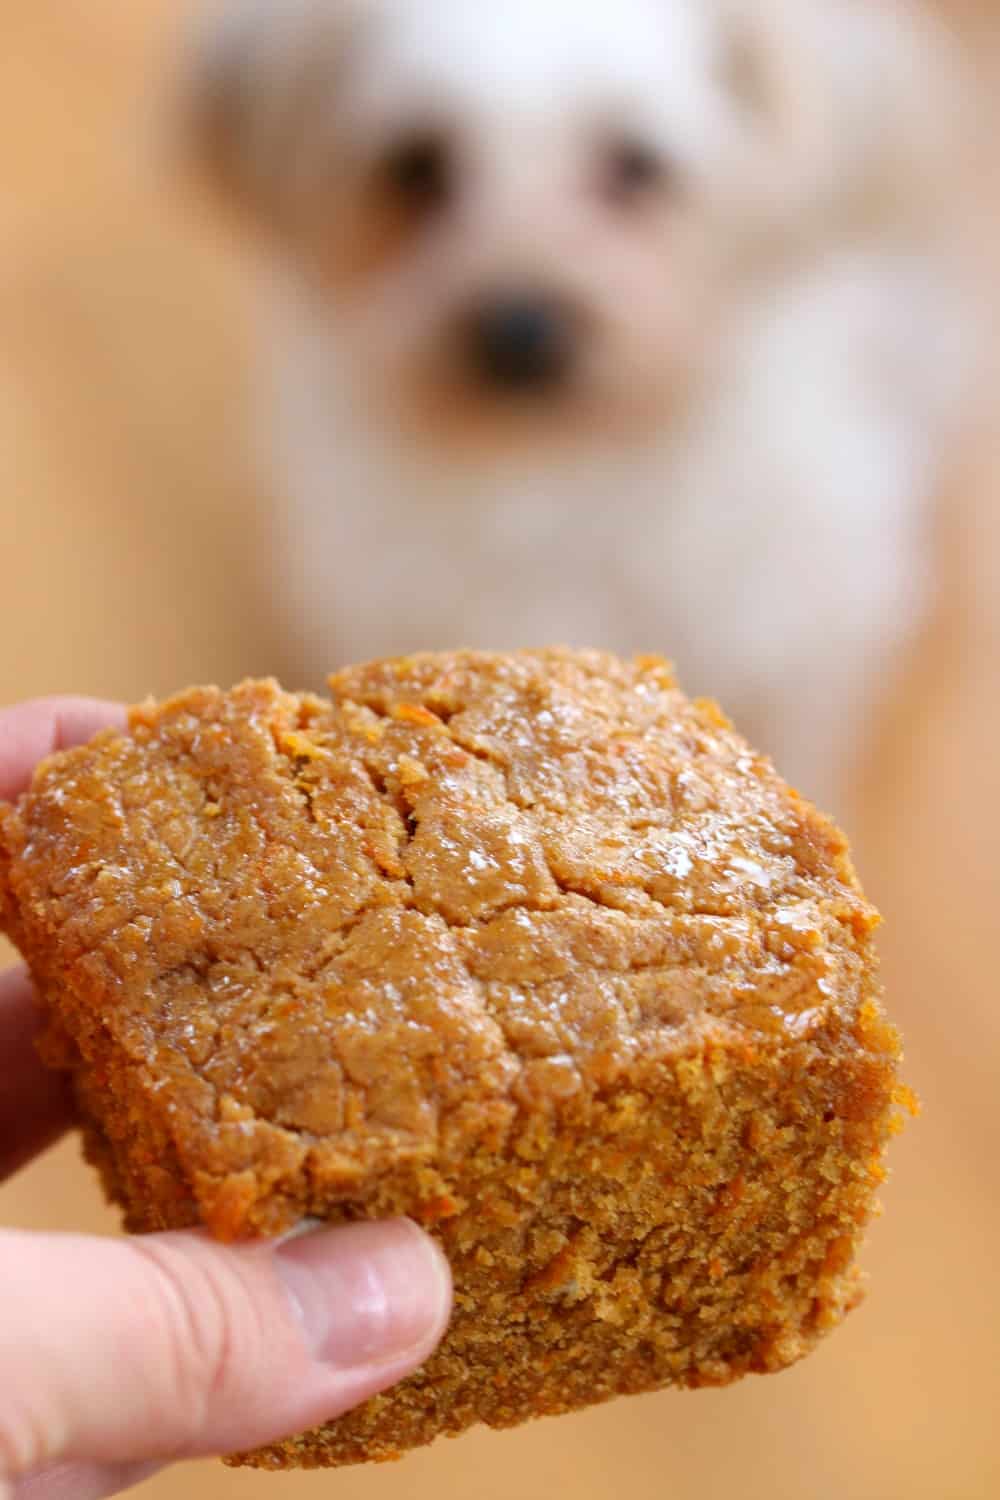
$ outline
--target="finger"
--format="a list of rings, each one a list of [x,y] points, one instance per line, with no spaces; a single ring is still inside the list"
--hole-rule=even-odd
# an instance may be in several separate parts
[[[68,1463],[51,1465],[16,1483],[11,1494],[11,1500],[102,1500],[106,1497],[116,1495],[150,1477],[162,1466],[156,1463],[136,1464],[117,1464]],[[7,1499],[0,1483],[0,1500]]]
[[[17,1479],[59,1459],[117,1465],[250,1449],[329,1420],[395,1382],[424,1362],[444,1330],[450,1310],[450,1276],[441,1252],[413,1223],[360,1223],[273,1244],[224,1247],[193,1231],[120,1240],[0,1233],[0,1285],[5,1303],[0,1337],[0,1478]]]
[[[10,801],[27,788],[35,765],[47,755],[87,741],[102,729],[125,725],[125,711],[121,705],[88,698],[56,697],[23,703],[0,712],[0,800]]]
[[[24,970],[13,969],[0,975],[0,1182],[57,1138],[66,1128],[72,1119],[72,1105],[67,1078],[43,1066],[33,1044],[42,1020]]]

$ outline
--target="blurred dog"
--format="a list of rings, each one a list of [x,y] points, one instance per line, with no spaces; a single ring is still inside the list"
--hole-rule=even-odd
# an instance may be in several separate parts
[[[957,93],[946,43],[905,0],[233,0],[202,32],[184,92],[188,140],[215,187],[271,247],[283,594],[294,601],[306,669],[410,649],[570,642],[670,654],[691,690],[714,695],[815,797],[837,805],[867,722],[929,599],[928,511],[967,361],[946,236]]]

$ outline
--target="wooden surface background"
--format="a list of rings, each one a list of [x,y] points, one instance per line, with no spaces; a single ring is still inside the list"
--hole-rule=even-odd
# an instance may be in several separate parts
[[[942,609],[885,724],[854,831],[862,874],[888,916],[883,947],[892,1008],[908,1037],[907,1075],[924,1096],[925,1114],[897,1146],[884,1220],[875,1227],[866,1261],[873,1279],[869,1301],[817,1355],[790,1373],[723,1391],[652,1396],[505,1435],[476,1434],[382,1469],[272,1477],[199,1464],[149,1482],[149,1500],[233,1500],[329,1493],[341,1500],[502,1500],[566,1494],[577,1500],[695,1500],[990,1500],[999,1496],[1000,1142],[997,928],[1000,905],[1000,706],[1000,401],[969,444],[944,502]],[[65,689],[134,698],[187,683],[279,669],[266,605],[247,580],[266,571],[244,446],[248,278],[231,249],[175,202],[154,174],[144,99],[178,8],[161,0],[6,0],[0,55],[0,702]],[[69,1141],[0,1192],[0,1223],[113,1232],[114,1223]],[[990,6],[964,0],[962,25],[988,23]]]

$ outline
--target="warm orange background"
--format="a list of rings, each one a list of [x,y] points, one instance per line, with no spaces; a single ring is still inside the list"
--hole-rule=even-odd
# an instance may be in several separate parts
[[[967,462],[948,494],[943,552],[948,580],[940,616],[888,721],[855,832],[862,873],[889,917],[883,944],[892,1008],[907,1032],[909,1077],[925,1099],[925,1116],[898,1145],[886,1207],[867,1256],[873,1284],[869,1303],[810,1361],[784,1376],[694,1395],[667,1393],[502,1435],[477,1434],[382,1469],[278,1478],[201,1465],[152,1480],[144,1493],[165,1500],[335,1493],[340,1500],[452,1496],[470,1500],[539,1500],[556,1492],[587,1500],[739,1496],[743,1500],[989,1500],[1000,1495],[998,1340],[1000,1333],[1000,1027],[995,960],[1000,899],[1000,703],[1000,401],[992,431],[968,444]],[[245,276],[226,246],[173,204],[148,167],[152,149],[139,100],[175,7],[164,0],[8,0],[0,29],[0,635],[0,702],[66,688],[133,698],[196,681],[281,669],[269,645],[268,617],[247,581],[260,559],[240,423],[246,362]],[[114,1228],[70,1142],[0,1192],[0,1222],[41,1227]]]

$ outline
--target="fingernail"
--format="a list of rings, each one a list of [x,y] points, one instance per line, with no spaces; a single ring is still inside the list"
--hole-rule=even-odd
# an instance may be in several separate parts
[[[287,1290],[314,1358],[338,1369],[353,1370],[394,1363],[430,1350],[444,1331],[450,1311],[451,1292],[450,1275],[443,1254],[423,1232],[406,1219],[379,1223],[362,1223],[331,1229],[285,1242],[275,1251],[274,1264]]]

